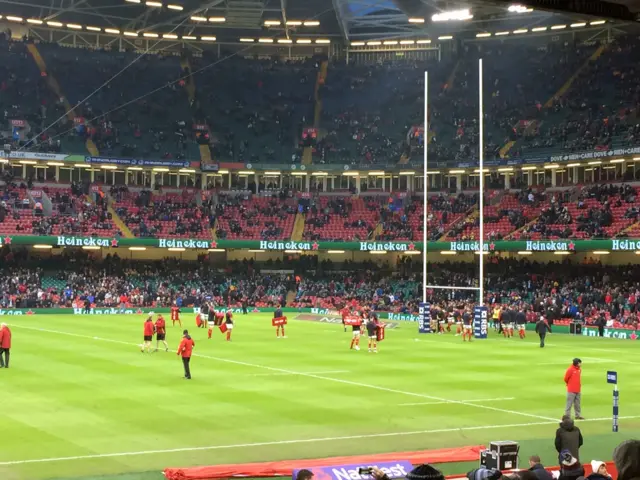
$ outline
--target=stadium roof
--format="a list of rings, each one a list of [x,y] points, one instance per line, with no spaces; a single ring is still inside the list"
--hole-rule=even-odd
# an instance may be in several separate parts
[[[152,34],[156,32],[165,34],[215,36],[218,41],[238,41],[241,37],[320,38],[343,39],[347,41],[375,38],[409,38],[422,35],[443,35],[464,32],[470,34],[506,29],[531,28],[553,22],[592,21],[597,18],[633,21],[640,2],[618,0],[614,3],[591,0],[526,0],[514,11],[512,1],[449,0],[169,0],[0,0],[0,12],[5,18],[10,15],[32,20],[30,26],[35,28],[56,27],[81,24],[83,30],[103,31],[107,29]],[[473,18],[460,21],[433,22],[433,15],[468,8]]]

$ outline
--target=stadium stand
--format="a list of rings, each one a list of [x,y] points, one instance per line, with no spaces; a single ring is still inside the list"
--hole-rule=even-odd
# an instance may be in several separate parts
[[[183,90],[184,82],[173,83],[184,73],[179,57],[148,55],[134,62],[134,54],[61,47],[54,44],[37,45],[50,74],[57,79],[70,105],[76,105],[129,64],[126,75],[116,75],[105,87],[74,111],[75,127],[70,134],[58,136],[54,129],[29,147],[59,152],[63,140],[65,152],[86,153],[84,138],[92,138],[100,153],[110,155],[198,159],[193,120],[210,125],[214,156],[251,163],[300,160],[301,129],[313,118],[313,81],[318,61],[273,63],[259,60],[233,59],[217,67],[223,74],[196,76],[197,94],[193,111]],[[433,74],[430,148],[433,162],[476,162],[477,138],[477,100],[470,90],[477,82],[476,60],[480,55],[487,60],[486,95],[488,99],[486,153],[490,158],[499,156],[503,145],[515,143],[503,152],[509,156],[546,155],[553,149],[573,150],[636,143],[629,113],[633,107],[629,70],[634,67],[634,39],[623,38],[600,52],[599,45],[577,47],[569,42],[542,46],[524,43],[469,46],[458,61],[427,65]],[[421,125],[422,65],[351,66],[331,65],[321,93],[323,102],[321,135],[313,153],[316,162],[358,164],[395,163],[410,150],[419,159],[421,141],[413,142],[411,131]],[[11,76],[28,79],[27,85],[36,85],[38,94],[20,102],[21,112],[35,123],[62,111],[62,99],[55,99],[22,42],[4,42],[6,87],[8,94],[23,99],[25,90],[10,81]],[[604,99],[617,110],[605,110],[584,102],[584,97]],[[192,69],[201,69],[206,59],[192,58]],[[566,82],[571,84],[563,96],[553,97]],[[68,67],[78,62],[86,67],[77,71]],[[150,90],[156,92],[142,100],[135,100]],[[125,108],[108,111],[125,102]],[[547,78],[549,64],[554,74]],[[591,139],[578,141],[580,134]],[[596,51],[602,53],[591,61]]]
[[[135,54],[61,47],[55,44],[38,44],[37,49],[71,105],[76,105],[113,76],[106,86],[74,111],[75,129],[51,142],[54,149],[61,137],[66,151],[86,154],[85,138],[93,139],[101,155],[199,159],[193,121],[209,125],[214,157],[251,163],[300,160],[302,127],[312,124],[314,78],[319,64],[316,58],[300,62],[273,62],[234,58],[217,66],[218,74],[195,76],[197,97],[191,110],[183,81],[175,82],[185,73],[178,57],[147,55],[134,62]],[[477,131],[477,98],[469,90],[478,83],[475,62],[480,55],[487,59],[486,95],[489,99],[486,153],[494,158],[506,142],[519,140],[512,152],[520,151],[525,137],[533,142],[536,132],[553,129],[574,111],[556,106],[561,102],[571,102],[571,92],[580,92],[589,73],[583,71],[565,98],[557,99],[554,114],[544,105],[598,47],[582,47],[568,43],[543,47],[524,44],[505,44],[468,48],[458,62],[443,61],[437,64],[401,64],[370,66],[331,65],[320,93],[323,103],[320,139],[314,149],[314,161],[324,163],[373,164],[398,162],[402,154],[420,155],[420,145],[412,141],[411,131],[422,124],[423,67],[430,67],[433,107],[429,146],[434,163],[476,161]],[[11,42],[6,63],[20,69],[16,73],[39,85],[38,96],[62,109],[62,99],[53,99],[22,42]],[[612,47],[594,63],[599,84],[608,84],[602,71],[620,65],[620,75],[610,73],[620,80],[633,62],[628,60],[631,47],[623,49]],[[191,58],[191,69],[200,70],[208,59]],[[551,64],[555,75],[548,79],[544,71]],[[85,66],[79,71],[68,67],[79,62]],[[136,99],[150,90],[155,92],[143,100]],[[116,75],[129,64],[126,75]],[[38,105],[25,105],[32,113]],[[530,60],[522,65],[523,56]],[[48,134],[56,138],[56,130]]]
[[[317,63],[313,58],[300,62],[290,61],[284,62],[233,58],[211,70],[209,74],[196,77],[198,96],[196,118],[210,125],[214,146],[213,157],[253,164],[260,162],[293,162],[301,156],[298,145],[301,140],[302,127],[312,122],[313,112],[313,90]],[[192,69],[198,70],[211,61],[205,57],[193,59]]]
[[[114,236],[120,233],[101,198],[97,196],[95,201],[85,194],[79,185],[73,184],[68,186],[61,184],[36,184],[35,188],[31,180],[29,182],[33,189],[29,191],[24,183],[18,184],[10,177],[4,177],[4,184],[0,189],[0,234],[17,235],[57,235],[61,234],[91,236]]]
[[[498,194],[495,190],[487,196],[490,204],[495,199],[495,204],[485,205],[484,210],[485,233],[489,239],[497,240],[504,239],[533,219],[539,216],[542,210],[540,203],[534,199],[530,201],[526,192]],[[474,240],[479,238],[479,217],[475,215],[471,218],[456,226],[448,232],[447,239],[457,239]],[[543,194],[537,196],[545,198]]]
[[[614,40],[611,44],[602,47],[601,52],[581,70],[564,96],[553,99],[543,110],[543,115],[536,129],[530,129],[528,133],[520,139],[514,148],[514,154],[526,157],[547,156],[553,152],[564,151],[575,151],[595,149],[604,150],[637,144],[638,129],[633,115],[636,105],[635,88],[630,82],[637,57],[637,37],[624,36]],[[580,49],[583,54],[593,50],[587,51]]]
[[[422,124],[424,79],[423,74],[425,66],[435,71],[434,88],[440,94],[451,67],[445,61],[443,65],[423,64],[352,66],[331,65],[328,70],[327,81],[321,91],[323,102],[322,128],[327,133],[318,144],[314,160],[321,163],[370,164],[385,164],[398,162],[405,148],[410,126]]]
[[[0,111],[4,112],[4,120],[15,119],[25,121],[22,136],[18,139],[0,134],[4,144],[11,143],[15,146],[23,146],[28,144],[30,150],[42,152],[60,152],[62,148],[60,138],[54,138],[64,128],[57,125],[51,128],[48,132],[38,135],[47,125],[54,122],[59,116],[64,114],[64,107],[48,88],[45,77],[42,77],[36,65],[29,56],[25,43],[8,41],[4,33],[0,33],[0,100]]]
[[[313,203],[307,216],[303,238],[311,240],[339,240],[343,239],[354,240],[363,240],[371,237],[379,219],[378,204],[370,198],[367,202],[361,198],[319,197],[318,201]]]
[[[265,12],[282,15],[285,38],[243,39],[227,57],[227,35],[247,18],[230,15],[224,27],[186,12],[174,29],[182,38],[163,52],[147,39],[164,37],[171,9],[181,11],[189,5],[127,1],[124,9],[151,8],[125,27],[137,33],[107,37],[106,27],[78,26],[83,49],[45,41],[45,35],[9,40],[10,31],[0,32],[0,140],[5,148],[0,160],[0,314],[37,314],[38,327],[13,321],[17,347],[11,372],[19,371],[21,395],[12,395],[15,424],[38,395],[54,390],[34,380],[53,371],[56,391],[71,387],[82,401],[69,410],[76,421],[85,408],[100,429],[100,415],[114,411],[126,421],[127,397],[107,396],[94,400],[73,350],[87,343],[92,350],[86,357],[100,391],[119,370],[134,379],[137,361],[114,361],[108,346],[135,351],[140,338],[130,340],[120,321],[112,333],[108,317],[97,322],[63,321],[52,330],[41,328],[50,312],[31,311],[40,308],[109,308],[109,314],[163,312],[173,304],[195,315],[206,302],[219,309],[286,307],[328,324],[346,313],[386,312],[385,321],[416,320],[422,296],[443,315],[478,306],[478,289],[491,317],[500,307],[522,308],[530,324],[544,318],[552,325],[616,328],[635,341],[640,333],[640,263],[618,264],[640,253],[640,241],[618,251],[613,242],[583,242],[580,249],[508,248],[482,256],[475,241],[456,247],[455,240],[478,240],[481,216],[488,241],[525,240],[640,238],[639,169],[632,151],[613,161],[613,150],[635,147],[640,140],[638,70],[640,36],[619,34],[629,27],[619,22],[605,34],[573,25],[567,19],[566,32],[516,37],[510,26],[504,38],[481,40],[471,32],[483,22],[455,33],[455,43],[434,42],[434,49],[386,49],[394,40],[359,56],[354,43],[341,45],[337,30],[322,43],[325,25],[309,34],[307,59],[291,55],[306,28],[293,29],[285,15],[285,3],[261,1],[249,35],[282,35],[260,17]],[[95,476],[146,466],[146,461],[119,462],[116,458],[183,453],[194,468],[165,470],[166,478],[185,478],[205,472],[215,477],[291,474],[295,463],[228,465],[207,466],[193,451],[240,451],[266,459],[279,445],[303,444],[295,455],[315,466],[303,446],[317,441],[337,449],[345,440],[392,437],[409,442],[419,434],[459,434],[454,417],[423,432],[397,421],[387,422],[396,432],[353,431],[348,436],[305,417],[309,409],[331,413],[328,403],[305,404],[311,387],[299,381],[300,392],[286,388],[295,424],[285,422],[265,441],[260,408],[244,409],[245,387],[214,415],[246,415],[247,431],[230,424],[229,445],[214,445],[196,432],[185,448],[164,448],[124,434],[122,449],[105,437],[89,446],[61,416],[59,436],[47,435],[37,420],[23,423],[53,453],[9,452],[0,463],[10,474],[55,464],[57,475],[68,462]],[[286,386],[291,376],[431,400],[421,404],[479,408],[529,417],[528,423],[502,425],[485,418],[492,429],[556,427],[552,412],[528,413],[520,398],[471,400],[474,382],[488,383],[464,369],[465,393],[411,393],[382,381],[325,375],[367,373],[343,371],[290,370],[282,350],[268,357],[252,345],[253,361],[211,342],[220,353],[206,354],[200,329],[194,368],[205,358],[216,362],[206,373],[251,385],[256,406],[277,399],[255,376]],[[623,443],[604,466],[620,480],[639,480],[637,441]],[[484,58],[484,154],[489,177],[478,166],[478,58]],[[46,27],[36,18],[7,18],[25,2],[6,2],[0,21],[28,33]],[[90,7],[79,2],[58,12],[52,1],[44,22],[89,11],[120,12],[119,6]],[[477,460],[481,446],[439,450],[442,462]],[[597,461],[583,461],[587,480],[612,480]],[[564,155],[586,151],[608,153],[604,163],[587,156],[572,168]],[[378,13],[392,23],[404,12],[399,0]],[[429,130],[424,124],[424,70],[429,70]],[[206,240],[188,248],[174,248],[153,239]],[[204,27],[220,36],[217,52],[204,46]],[[428,241],[442,242],[423,256],[413,242],[421,242],[426,228]],[[331,252],[314,242],[362,242]],[[560,480],[579,460],[560,456]],[[233,12],[240,2],[229,1],[203,7]],[[585,253],[585,244],[610,245],[610,251]],[[318,352],[310,348],[295,359],[317,362]],[[408,40],[416,21],[392,33]],[[480,28],[492,28],[504,20],[494,13]],[[61,23],[49,35],[66,35],[73,24]],[[467,474],[470,480],[499,477],[474,470]],[[59,237],[102,237],[101,246],[81,244],[87,239]],[[520,400],[514,410],[503,410],[496,402]],[[273,55],[259,55],[261,44],[274,43]],[[593,404],[586,421],[604,421]],[[64,394],[50,404],[64,415]],[[269,329],[272,310],[257,311]],[[518,471],[513,479],[531,480],[534,472]],[[381,402],[396,407],[422,405],[396,403],[381,395]],[[485,279],[479,279],[476,260],[483,259]],[[300,424],[320,431],[300,436]],[[70,340],[62,349],[48,335]],[[154,441],[162,443],[160,430],[175,431],[159,424]],[[417,464],[435,457],[407,456]],[[81,38],[96,30],[94,45]],[[611,439],[600,434],[595,440],[601,447]],[[107,23],[125,19],[105,12]],[[343,22],[342,37],[349,38],[349,22]],[[242,373],[241,366],[269,373]],[[367,25],[358,34],[374,38]],[[430,157],[422,175],[425,147]],[[474,436],[483,434],[472,418]],[[239,319],[237,333],[250,323]],[[175,387],[163,380],[163,393]],[[324,385],[327,395],[341,392]],[[46,366],[47,350],[56,354]],[[145,161],[180,160],[173,164]],[[144,382],[136,381],[142,398]],[[480,192],[479,175],[487,182]]]
[[[330,64],[320,94],[323,106],[318,141],[314,148],[314,162],[354,164],[394,164],[411,154],[417,159],[421,143],[422,70],[427,65],[432,73],[432,130],[426,134],[434,163],[475,162],[477,99],[470,93],[477,81],[476,60],[480,56],[486,59],[487,157],[506,155],[518,157],[523,151],[547,152],[534,145],[544,137],[564,136],[562,148],[571,150],[634,143],[633,89],[629,82],[634,63],[636,40],[624,36],[606,47],[559,42],[543,46],[537,43],[470,44],[456,61],[433,63],[381,63],[371,66]],[[202,69],[210,59],[147,55],[130,65],[127,75],[117,76],[74,112],[77,123],[69,134],[59,135],[70,125],[59,126],[38,139],[4,140],[36,150],[86,153],[85,139],[92,138],[100,154],[172,158],[198,158],[197,143],[192,123],[202,122],[210,127],[213,156],[244,162],[301,161],[301,130],[312,123],[314,79],[320,65],[318,58],[286,62],[234,58],[215,67],[223,74],[196,76],[195,96],[190,107],[184,84],[173,82],[190,69]],[[115,220],[109,210],[92,207],[82,199],[69,203],[63,215],[57,208],[38,219],[26,203],[16,207],[28,195],[21,189],[4,192],[8,203],[0,229],[2,233],[77,232],[105,236],[118,235],[119,220],[136,236],[178,236],[188,232],[198,238],[211,238],[212,227],[220,239],[290,239],[297,207],[292,197],[282,208],[257,195],[236,203],[223,193],[204,206],[196,193],[154,192],[144,205],[137,205],[137,192],[113,201]],[[501,178],[492,178],[492,189],[485,197],[485,230],[491,239],[604,238],[635,235],[638,231],[635,186],[615,184],[621,190],[602,200],[587,191],[587,183],[559,190],[528,187],[522,178],[513,178],[508,193],[496,190]],[[1,37],[3,105],[8,117],[21,116],[38,127],[64,109],[63,100],[74,106],[136,58],[133,53],[71,48],[45,43],[36,45],[49,74],[56,78],[65,97],[56,99],[30,53],[31,42],[8,41]],[[421,240],[421,198],[415,197],[403,202],[401,210],[384,208],[384,200],[367,196],[365,190],[360,197],[341,200],[319,193],[313,209],[304,213],[304,240]],[[457,207],[455,194],[442,187],[442,200],[429,201],[429,240],[478,239],[478,213],[474,202]],[[608,108],[584,103],[584,95],[602,98]],[[467,196],[473,191],[465,177],[461,186]],[[578,141],[577,132],[592,136],[590,142]],[[143,101],[135,98],[150,90],[158,90]],[[544,142],[550,148],[558,148],[558,141]],[[126,103],[124,108],[109,112],[112,106]],[[566,135],[558,133],[559,125],[565,125]],[[344,201],[343,211],[331,205]],[[547,78],[549,64],[554,74]],[[83,69],[69,68],[80,63]],[[600,122],[605,128],[586,121]]]
[[[572,202],[566,202],[558,201],[554,195],[551,199],[550,204],[541,211],[536,223],[523,230],[522,234],[531,239],[550,238],[609,238],[617,236],[634,222],[634,216],[626,215],[635,201],[636,190],[628,185],[595,185],[590,187],[585,187],[579,192],[577,200]]]
[[[195,143],[188,101],[182,87],[174,82],[181,76],[182,70],[177,56],[147,55],[139,58],[136,53],[68,48],[52,44],[39,44],[38,48],[50,72],[58,81],[62,91],[72,106],[77,106],[74,112],[75,120],[75,139],[91,138],[102,155],[129,157],[168,158],[200,158]],[[71,141],[68,150],[73,153],[86,153],[83,141]],[[150,91],[155,92],[139,101],[138,98]],[[104,88],[94,94],[95,88],[104,84]],[[79,63],[83,64],[83,68],[70,68]],[[127,104],[125,108],[113,109],[123,104]],[[126,68],[126,74],[118,74]],[[85,103],[79,103],[89,97]]]
[[[184,189],[181,193],[160,190],[154,192],[144,189],[136,191],[114,190],[112,196],[115,200],[112,205],[116,213],[137,237],[165,237],[169,238],[189,236],[200,239],[211,238],[210,230],[212,226],[209,206],[198,204],[199,195],[188,189]]]
[[[100,204],[100,197],[90,198],[80,191],[80,185],[36,183],[51,203],[51,211],[35,212],[36,199],[30,196],[25,185],[5,180],[5,187],[0,186],[2,211],[0,233],[28,235],[71,233],[98,236],[122,235],[123,224],[137,237],[176,237],[188,234],[195,238],[210,239],[215,225],[217,239],[291,239],[298,206],[297,195],[289,191],[264,192],[258,195],[249,194],[221,193],[203,201],[199,190],[167,188],[152,190],[111,186],[104,205]],[[486,237],[493,240],[529,239],[533,240],[567,238],[578,239],[632,237],[640,230],[637,224],[640,208],[637,203],[637,188],[627,184],[595,185],[559,190],[530,189],[490,190],[485,196],[484,220]],[[304,224],[303,238],[309,240],[422,240],[422,200],[420,196],[405,197],[397,207],[395,195],[363,194],[357,198],[318,194],[308,210],[303,212]],[[460,194],[434,193],[428,199],[428,240],[473,240],[479,238],[478,196],[472,191]]]
[[[571,76],[589,57],[598,46],[577,46],[571,42],[559,42],[543,46],[523,43],[481,45],[467,47],[462,62],[461,73],[456,76],[457,83],[451,89],[454,107],[453,116],[455,132],[451,131],[445,138],[453,139],[452,150],[462,159],[476,155],[478,140],[477,114],[478,110],[478,97],[476,93],[478,82],[477,59],[483,57],[485,67],[485,97],[487,104],[485,108],[486,122],[485,154],[492,158],[499,156],[501,147],[509,142],[538,129],[541,116],[546,114],[545,105],[571,77]],[[514,64],[520,66],[522,57],[527,59],[526,68],[514,68]]]
[[[218,202],[215,207],[215,212],[218,222],[217,237],[223,239],[277,239],[290,238],[293,230],[296,208],[292,200],[286,199],[283,194],[279,196],[257,197],[245,197],[229,195],[218,195]]]

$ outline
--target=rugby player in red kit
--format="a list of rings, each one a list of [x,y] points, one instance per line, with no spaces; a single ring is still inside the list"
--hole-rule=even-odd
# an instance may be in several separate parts
[[[169,351],[168,345],[166,341],[166,323],[162,315],[160,313],[155,323],[156,339],[156,347],[155,352],[159,351],[158,350],[159,342],[162,341],[165,347],[165,351]]]
[[[175,323],[178,322],[179,326],[182,327],[180,316],[180,308],[178,307],[177,306],[175,302],[171,308],[171,315],[172,325],[175,326]]]
[[[231,309],[228,309],[226,313],[226,317],[225,321],[227,330],[226,331],[226,339],[227,341],[231,341],[231,336],[234,325],[232,320],[233,316]]]
[[[341,310],[342,322],[344,328],[344,332],[348,331],[347,330],[347,327],[345,322],[346,318],[350,315],[350,308],[347,306],[346,306]]]
[[[145,350],[149,353],[151,349],[151,343],[153,339],[153,336],[155,332],[155,326],[153,322],[153,312],[150,312],[143,326],[143,343],[141,346],[141,352],[144,354]]]

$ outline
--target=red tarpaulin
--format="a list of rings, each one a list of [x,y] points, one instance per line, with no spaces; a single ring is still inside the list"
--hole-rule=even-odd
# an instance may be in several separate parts
[[[293,460],[257,463],[217,465],[186,468],[168,468],[164,470],[164,474],[168,480],[208,480],[235,477],[262,477],[291,476],[294,469],[339,465],[355,464],[370,465],[379,462],[406,460],[415,465],[425,463],[437,464],[444,463],[478,461],[481,451],[485,449],[484,445],[411,452],[399,452],[369,455],[334,457],[319,459]]]

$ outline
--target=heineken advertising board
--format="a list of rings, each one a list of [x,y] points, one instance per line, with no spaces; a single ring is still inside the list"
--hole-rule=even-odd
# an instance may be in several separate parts
[[[628,329],[604,328],[604,338],[611,338],[627,340],[637,340],[640,335],[640,330],[636,331]],[[587,326],[582,328],[581,336],[590,337],[597,337],[599,333],[597,327]],[[570,334],[570,330],[568,325],[552,325],[552,333]],[[535,323],[531,323],[526,326],[527,330],[535,330]]]
[[[152,312],[156,314],[170,314],[171,309],[167,307],[159,307],[155,308],[145,307],[131,307],[122,309],[119,307],[91,307],[87,314],[84,308],[79,308],[75,307],[69,308],[0,308],[0,317],[10,316],[51,315],[144,315]],[[319,316],[333,316],[340,317],[340,313],[336,310],[315,308],[299,308],[285,307],[281,309],[284,313],[290,313],[313,314]],[[379,318],[392,321],[416,321],[417,316],[413,315],[396,314],[389,312],[378,312]],[[248,307],[248,313],[273,313],[276,309],[273,307]],[[182,314],[189,315],[195,315],[201,312],[199,307],[185,307],[181,309]],[[232,309],[232,313],[242,313],[242,308],[236,307]],[[227,308],[224,307],[219,310],[226,312]]]
[[[19,236],[7,235],[0,238],[0,246],[9,246],[49,245],[55,247],[91,247],[114,248],[125,247],[176,248],[192,250],[227,249],[251,249],[275,252],[289,250],[305,252],[336,250],[371,252],[407,252],[422,251],[422,242],[373,241],[345,242],[274,240],[223,240],[184,238],[142,238],[61,236]],[[640,251],[640,239],[576,240],[559,240],[491,241],[483,243],[483,250],[489,252],[515,252],[519,251],[542,252],[580,252],[598,250],[605,250],[615,252],[627,252]],[[452,242],[428,242],[428,251],[435,252],[448,251],[464,253],[479,252],[480,243],[476,241],[454,241]]]

